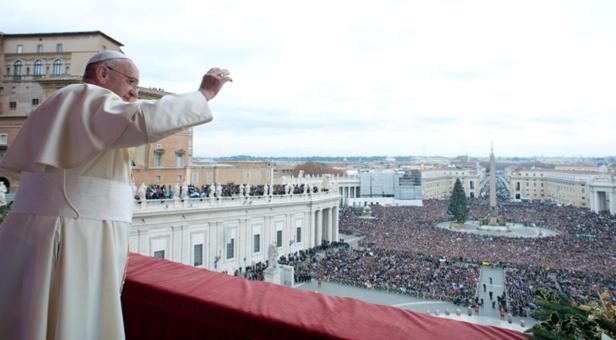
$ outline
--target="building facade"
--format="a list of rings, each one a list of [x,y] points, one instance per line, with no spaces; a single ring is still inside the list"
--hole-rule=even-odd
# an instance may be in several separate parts
[[[484,172],[476,168],[434,168],[418,166],[408,167],[394,170],[390,169],[363,171],[359,173],[360,189],[360,197],[351,200],[354,205],[378,204],[395,205],[421,205],[421,201],[425,199],[447,199],[451,195],[456,179],[461,179],[466,195],[470,198],[479,197]]]
[[[275,244],[279,256],[311,248],[324,242],[339,241],[338,224],[340,197],[335,191],[305,194],[294,194],[242,197],[238,196],[230,197],[178,200],[154,200],[143,203],[135,202],[133,221],[129,236],[130,251],[149,256],[153,256],[201,268],[232,273],[236,270],[260,262],[264,263],[268,258],[268,246]]]
[[[88,32],[52,33],[24,34],[0,34],[0,63],[2,67],[0,83],[0,118],[3,123],[3,133],[8,134],[7,139],[9,145],[31,111],[58,89],[67,85],[80,82],[88,60],[96,53],[106,49],[120,51],[123,44],[99,31]]]
[[[193,182],[205,184],[220,183],[224,184],[228,183],[257,185],[274,184],[274,166],[269,162],[222,162],[211,165],[197,166],[193,166]]]
[[[88,61],[94,54],[106,49],[120,51],[123,44],[100,31],[81,32],[14,34],[0,34],[0,64],[3,68],[0,72],[0,159],[4,154],[31,113],[35,109],[55,91],[70,84],[80,83]],[[192,129],[187,129],[150,145],[148,151],[148,163],[150,171],[145,172],[141,169],[135,169],[134,178],[139,184],[144,181],[150,184],[158,182],[172,184],[190,181],[190,168],[192,156]],[[157,99],[168,93],[161,89],[139,87],[139,99]],[[19,186],[17,182],[13,183],[7,178],[0,178],[11,191]]]
[[[464,189],[467,198],[476,198],[480,197],[481,185],[486,173],[481,169],[475,168],[438,168],[434,169],[422,170],[422,183],[423,199],[448,199],[452,192],[456,179],[460,180]]]
[[[511,190],[511,198],[515,200],[536,200],[591,209],[596,212],[607,211],[616,214],[616,181],[613,169],[594,167],[577,168],[563,167],[554,169],[526,168],[506,168],[506,174]]]
[[[71,84],[80,83],[88,60],[96,53],[105,49],[120,51],[123,44],[99,31],[88,31],[86,32],[49,33],[19,34],[0,34],[0,102],[0,159],[4,155],[29,116],[31,111],[35,109],[56,90]],[[18,184],[2,176],[0,179],[7,187],[11,196]]]

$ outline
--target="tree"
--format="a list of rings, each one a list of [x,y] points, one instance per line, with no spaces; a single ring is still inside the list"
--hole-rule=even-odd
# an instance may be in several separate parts
[[[448,210],[448,215],[454,222],[462,224],[466,222],[468,216],[469,210],[465,193],[460,180],[456,179],[452,193],[450,199]]]
[[[535,310],[532,316],[542,322],[534,325],[527,333],[532,333],[535,339],[603,339],[602,334],[605,334],[613,338],[616,334],[616,308],[611,301],[611,294],[607,292],[602,293],[600,296],[601,303],[593,302],[589,305],[577,305],[568,297],[561,294],[557,296],[553,294],[541,291],[536,291],[534,299],[539,308]]]

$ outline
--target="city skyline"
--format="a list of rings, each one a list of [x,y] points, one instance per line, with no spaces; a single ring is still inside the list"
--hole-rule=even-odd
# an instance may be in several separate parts
[[[100,30],[123,43],[125,51],[141,68],[142,87],[161,87],[174,93],[193,90],[209,66],[229,67],[235,79],[212,104],[215,118],[212,123],[194,130],[194,156],[211,157],[236,155],[275,156],[343,156],[396,155],[481,156],[489,154],[489,140],[494,140],[498,157],[565,156],[603,157],[615,154],[616,105],[613,100],[616,75],[616,24],[611,18],[616,6],[610,1],[533,2],[453,1],[437,4],[391,1],[347,5],[322,2],[301,5],[269,1],[261,2],[208,3],[184,2],[175,5],[171,14],[166,2],[107,2],[105,6],[74,1],[51,3],[37,2],[4,4],[8,14],[0,30],[6,33],[54,32]],[[97,17],[72,15],[76,12],[98,12]]]

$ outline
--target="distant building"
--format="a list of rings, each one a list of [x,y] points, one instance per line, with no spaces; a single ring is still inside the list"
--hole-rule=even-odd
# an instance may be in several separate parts
[[[535,168],[506,168],[506,175],[509,182],[511,198],[515,200],[535,200],[556,203],[554,204],[570,205],[582,208],[589,208],[597,212],[609,210],[612,214],[616,214],[616,187],[615,170],[604,167],[579,167],[563,166],[555,169]]]
[[[452,168],[434,168],[419,166],[411,167],[406,165],[403,169],[391,170],[373,170],[361,172],[359,176],[360,182],[360,197],[349,201],[349,204],[363,205],[373,203],[392,205],[420,205],[423,199],[445,199],[450,196],[456,179],[460,179],[468,198],[479,197],[483,172],[475,168],[470,169]]]
[[[383,170],[379,171],[368,171],[360,173],[360,197],[390,197],[399,200],[421,200],[421,174],[419,170],[409,170],[405,171],[393,170]]]
[[[216,183],[227,184],[225,183],[243,184],[258,185],[273,184],[272,180],[274,175],[274,168],[272,164],[268,162],[221,162],[216,164],[206,165],[195,165],[191,168],[192,176],[192,184],[199,185]]]
[[[87,32],[50,33],[13,34],[0,34],[0,64],[2,68],[0,72],[0,158],[6,151],[23,125],[32,110],[36,108],[55,91],[69,84],[80,83],[87,61],[96,53],[105,49],[120,51],[123,44],[99,31],[89,31]]]
[[[448,199],[453,189],[456,179],[460,179],[466,195],[469,198],[478,198],[481,190],[481,184],[485,176],[483,169],[475,168],[435,168],[422,171],[422,181],[423,199]]]
[[[123,44],[100,31],[85,31],[81,32],[10,34],[0,34],[0,64],[2,68],[0,75],[0,159],[4,154],[32,111],[55,91],[70,84],[81,83],[87,62],[94,54],[106,49],[120,51]],[[161,182],[168,184],[191,182],[192,139],[193,135],[192,129],[187,129],[149,145],[149,170],[135,169],[134,174],[135,181],[139,184],[144,181],[149,184]],[[139,99],[157,99],[168,93],[161,89],[139,87]],[[9,189],[17,187],[19,183],[12,183],[5,177],[0,178]]]

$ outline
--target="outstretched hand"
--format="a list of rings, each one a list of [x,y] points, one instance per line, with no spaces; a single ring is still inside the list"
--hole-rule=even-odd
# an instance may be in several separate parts
[[[199,89],[203,94],[206,98],[209,101],[214,98],[221,89],[226,82],[233,81],[229,76],[229,70],[215,67],[211,69],[203,76],[201,84]]]

